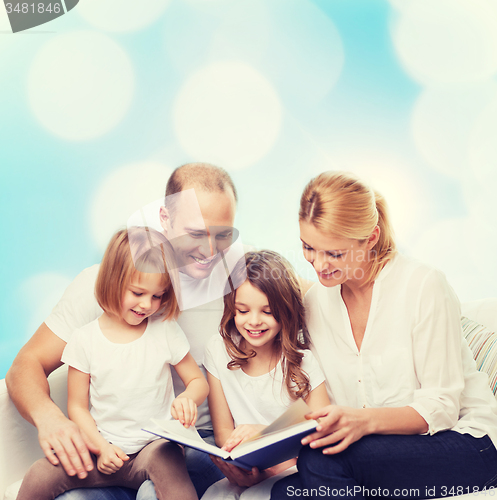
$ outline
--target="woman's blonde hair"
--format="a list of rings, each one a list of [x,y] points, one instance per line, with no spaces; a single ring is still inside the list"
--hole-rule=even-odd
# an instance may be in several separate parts
[[[357,240],[361,243],[365,242],[372,233],[377,225],[380,230],[379,240],[370,251],[369,256],[370,267],[366,274],[365,284],[374,281],[383,267],[396,254],[396,247],[386,202],[383,197],[351,173],[329,171],[321,174],[311,180],[304,189],[300,203],[299,220],[310,223],[319,231],[326,235]]]
[[[176,277],[177,271],[168,266],[166,262],[171,262],[173,252],[167,239],[160,233],[148,227],[132,227],[127,230],[120,230],[111,238],[100,266],[95,287],[95,296],[101,308],[107,313],[114,316],[121,317],[121,302],[126,288],[137,273],[152,273],[161,275],[160,285],[166,290],[162,296],[159,311],[166,319],[176,319],[179,314],[179,308],[173,287],[173,281]]]
[[[307,397],[311,389],[308,375],[300,368],[303,357],[302,349],[308,349],[308,335],[305,329],[304,312],[301,289],[297,278],[289,262],[276,252],[263,250],[245,253],[245,258],[238,262],[231,274],[231,281],[240,283],[245,279],[253,286],[266,295],[271,312],[274,318],[281,326],[281,330],[275,338],[275,355],[282,357],[281,366],[286,387],[290,396],[294,400]],[[234,320],[237,311],[235,306],[236,292],[233,288],[224,297],[224,311],[220,326],[220,332],[231,360],[226,367],[232,370],[242,367],[247,364],[248,360],[257,354],[249,348],[245,350],[240,347],[240,334],[237,329]],[[238,278],[243,275],[242,281]]]

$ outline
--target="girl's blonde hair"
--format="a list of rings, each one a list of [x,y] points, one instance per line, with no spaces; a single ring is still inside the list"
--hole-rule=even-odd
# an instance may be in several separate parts
[[[120,230],[111,238],[100,266],[95,287],[95,296],[101,308],[107,313],[114,316],[121,317],[121,304],[124,292],[137,272],[161,274],[161,285],[166,290],[162,296],[159,311],[166,319],[176,319],[179,314],[179,308],[173,288],[176,270],[168,271],[167,262],[171,262],[172,250],[168,241],[162,234],[148,227],[132,227],[127,230]]]
[[[362,243],[366,241],[377,225],[380,230],[379,239],[369,254],[370,267],[366,274],[365,284],[374,281],[383,267],[396,254],[396,247],[386,202],[380,194],[372,189],[351,173],[329,171],[321,174],[311,180],[305,188],[300,203],[299,220],[310,223],[323,234],[336,237],[354,239]]]
[[[303,357],[302,349],[308,349],[309,343],[304,321],[304,310],[301,291],[298,280],[289,262],[277,253],[266,250],[245,253],[245,258],[240,260],[233,271],[231,278],[233,282],[240,283],[239,276],[243,276],[246,271],[246,280],[260,291],[266,295],[271,312],[276,321],[280,324],[281,330],[275,338],[276,355],[282,357],[281,363],[285,384],[292,399],[306,398],[311,389],[308,375],[300,368]],[[220,326],[220,332],[231,360],[227,366],[231,370],[243,367],[256,354],[252,349],[245,350],[240,347],[240,335],[233,320],[236,314],[235,302],[236,298],[236,290],[232,290],[224,296],[224,311]]]

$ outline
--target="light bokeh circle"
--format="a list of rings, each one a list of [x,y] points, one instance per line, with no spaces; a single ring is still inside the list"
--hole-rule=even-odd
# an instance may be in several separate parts
[[[476,121],[471,132],[469,148],[469,159],[471,170],[480,186],[481,190],[486,190],[488,194],[494,198],[497,191],[497,96],[482,112]],[[493,218],[495,221],[497,213],[493,213]]]
[[[100,29],[113,32],[131,32],[144,28],[160,18],[172,0],[82,0],[77,7],[77,12],[87,21],[94,26]]]
[[[310,175],[315,176],[327,170],[335,170],[349,172],[356,176],[374,190],[385,198],[396,241],[399,247],[411,245],[413,234],[417,233],[425,221],[431,206],[432,202],[420,179],[412,171],[410,165],[406,164],[404,159],[387,151],[373,150],[354,152],[352,142],[347,153],[319,155],[312,161]]]
[[[413,110],[411,122],[413,136],[417,147],[427,161],[435,168],[444,174],[461,180],[468,168],[468,150],[471,132],[478,118],[482,112],[497,96],[497,84],[491,81],[480,83],[445,87],[429,87],[419,97]]]
[[[412,249],[412,255],[420,260],[443,270],[452,286],[462,301],[488,296],[494,287],[493,278],[497,272],[497,263],[495,259],[493,250],[497,242],[497,234],[492,236],[487,227],[471,216],[466,217],[454,218],[440,220],[429,226]],[[475,289],[479,295],[475,296]]]
[[[393,28],[393,42],[401,61],[409,73],[415,78],[425,84],[460,82],[471,82],[489,78],[497,71],[497,8],[491,0],[417,0],[409,3],[401,12]]]
[[[209,49],[209,57],[213,60],[242,60],[261,69],[282,96],[282,100],[286,100],[296,106],[314,105],[326,96],[334,86],[342,72],[344,61],[344,51],[341,37],[335,25],[328,15],[311,1],[269,2],[265,0],[238,0],[227,4],[222,13],[222,21],[214,31]],[[199,33],[193,33],[193,38],[198,37]]]
[[[285,98],[303,106],[317,104],[330,92],[342,73],[345,57],[342,38],[332,19],[312,1],[293,1],[289,2],[265,2],[272,15],[269,27],[269,38],[263,56],[267,69],[267,77],[272,80]]]
[[[244,168],[258,161],[270,150],[277,138],[281,127],[282,109],[278,95],[268,81],[252,67],[240,62],[219,62],[203,68],[191,76],[180,90],[174,105],[173,116],[175,133],[184,150],[192,157],[219,164],[230,169]]]
[[[109,173],[95,189],[94,195],[89,204],[90,209],[89,214],[90,231],[99,249],[103,252],[107,246],[111,236],[118,230],[126,228],[128,218],[139,209],[165,195],[165,187],[172,170],[164,165],[157,162],[143,162],[123,166]]]
[[[85,31],[78,31],[56,36],[41,47],[32,64],[28,78],[28,93],[30,106],[38,120],[52,133],[65,139],[78,141],[89,140],[103,135],[117,125],[125,115],[131,103],[135,82],[135,76],[131,61],[126,53],[115,41],[103,34]]]
[[[405,9],[408,7],[409,3],[417,0],[388,0],[388,1],[391,5],[393,7],[396,9],[401,10]]]

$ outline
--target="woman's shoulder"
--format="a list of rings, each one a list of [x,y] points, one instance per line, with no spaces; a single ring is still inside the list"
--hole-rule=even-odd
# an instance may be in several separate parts
[[[444,273],[439,269],[416,258],[397,253],[393,259],[389,261],[378,277],[376,281],[390,281],[400,283],[412,283],[417,286],[425,282],[441,283],[447,281]]]
[[[382,286],[383,294],[394,294],[398,300],[404,300],[414,304],[435,302],[450,297],[458,303],[458,300],[444,273],[439,269],[414,258],[398,254],[393,262],[389,273],[385,276],[380,276],[378,282],[383,281]]]

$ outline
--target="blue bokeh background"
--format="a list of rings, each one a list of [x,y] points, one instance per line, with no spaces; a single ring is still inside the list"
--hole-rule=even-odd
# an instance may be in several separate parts
[[[497,295],[497,200],[497,5],[491,0],[143,0],[81,0],[76,8],[53,22],[13,35],[2,3],[0,7],[0,109],[1,223],[0,378],[4,376],[16,353],[44,319],[77,272],[99,261],[108,238],[137,208],[161,196],[171,169],[190,160],[212,161],[230,171],[241,196],[237,220],[244,242],[284,253],[302,275],[313,279],[312,270],[300,255],[297,218],[299,196],[308,179],[326,169],[352,170],[370,181],[388,199],[401,250],[439,267],[446,273],[462,301]]]

